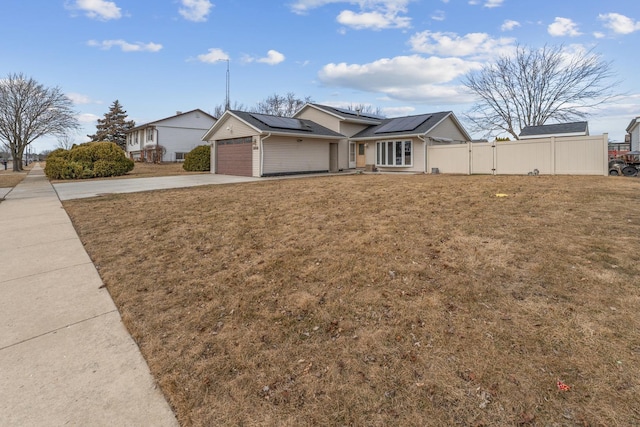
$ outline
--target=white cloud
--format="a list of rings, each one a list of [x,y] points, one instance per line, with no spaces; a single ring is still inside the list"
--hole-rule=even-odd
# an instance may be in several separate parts
[[[311,10],[317,8],[330,4],[345,3],[359,6],[360,11],[344,10],[340,12],[336,19],[341,24],[358,30],[363,29],[370,29],[377,30],[393,28],[406,28],[410,26],[411,22],[411,18],[402,15],[408,11],[407,6],[412,0],[298,0],[291,5],[293,13],[306,14]]]
[[[202,22],[206,21],[211,9],[214,5],[208,0],[181,0],[182,7],[179,10],[180,15],[187,20],[197,22]]]
[[[601,39],[606,37],[606,35],[604,33],[600,32],[594,32],[593,35],[596,39]]]
[[[483,3],[483,7],[488,8],[494,8],[502,6],[504,0],[485,0],[484,3],[480,0],[469,0],[468,3],[470,5],[478,5],[482,3]]]
[[[340,3],[351,3],[344,0],[298,0],[291,4],[292,12],[299,14],[304,14],[313,9],[319,8],[329,4]]]
[[[160,44],[154,43],[144,43],[140,42],[130,43],[124,40],[119,39],[117,40],[105,40],[100,42],[95,40],[91,40],[87,42],[87,45],[100,48],[104,50],[108,50],[115,46],[116,47],[120,47],[121,51],[126,52],[139,52],[143,51],[150,52],[156,52],[160,51],[164,47]]]
[[[470,33],[463,36],[460,36],[455,33],[441,32],[432,32],[427,30],[413,35],[409,41],[413,51],[420,53],[432,54],[446,56],[480,58],[485,58],[508,54],[512,53],[515,47],[515,39],[505,37],[496,39],[492,38],[486,33]]]
[[[84,114],[79,114],[77,117],[80,123],[92,123],[96,122],[99,117],[100,119],[100,117],[94,114],[88,113],[82,113]]]
[[[382,108],[383,113],[387,117],[400,117],[410,115],[416,111],[416,107],[407,106],[402,107],[392,107]]]
[[[201,54],[197,56],[197,59],[202,62],[209,63],[214,63],[220,61],[226,61],[230,59],[228,54],[221,49],[217,48],[210,48],[206,54]]]
[[[505,20],[502,25],[501,27],[501,31],[510,31],[516,28],[521,26],[520,22],[513,20]]]
[[[281,53],[275,50],[269,50],[266,57],[255,59],[255,61],[260,63],[264,63],[270,65],[276,65],[284,61],[285,60],[285,56]],[[250,59],[249,62],[252,62],[254,59]]]
[[[319,73],[319,78],[322,83],[329,86],[340,86],[363,91],[383,93],[392,98],[403,100],[456,103],[469,101],[468,97],[463,97],[461,88],[457,86],[448,86],[444,85],[474,69],[479,69],[482,64],[455,58],[423,57],[419,55],[413,55],[382,59],[366,64],[333,63],[325,65]]]
[[[624,34],[622,35],[630,34],[636,31],[640,30],[640,21],[635,21],[627,16],[616,13],[609,13],[607,14],[600,14],[598,17],[599,20],[604,21],[604,26],[610,29],[617,34]]]
[[[67,93],[66,96],[76,105],[82,105],[91,104],[95,102],[89,97],[89,96],[77,93]]]
[[[107,20],[114,19],[118,19],[122,17],[121,10],[116,4],[115,2],[104,0],[76,0],[72,3],[67,3],[66,7],[71,10],[79,10],[84,12],[87,17],[94,19]]]
[[[490,8],[494,8],[502,6],[502,3],[505,1],[503,0],[488,0],[484,3],[483,7]]]
[[[558,37],[563,36],[567,36],[574,37],[583,34],[579,32],[577,24],[570,19],[561,17],[556,17],[554,22],[548,26],[548,32],[551,36]]]
[[[356,13],[356,12],[345,10],[340,13],[336,19],[341,24],[358,30],[363,29],[368,29],[377,30],[393,28],[406,28],[410,26],[411,18],[398,16],[394,13],[382,13],[377,11]]]
[[[446,14],[444,11],[440,10],[436,10],[431,16],[431,19],[437,21],[444,21],[446,18]]]

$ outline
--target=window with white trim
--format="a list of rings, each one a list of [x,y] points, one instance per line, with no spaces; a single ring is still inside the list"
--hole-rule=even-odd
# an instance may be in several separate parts
[[[376,165],[378,166],[407,167],[412,166],[413,152],[413,146],[412,141],[385,141],[376,143]]]
[[[354,162],[356,161],[356,152],[355,143],[351,143],[353,142],[349,143],[349,161],[353,163]]]
[[[147,128],[147,141],[153,141],[154,139],[154,128]]]
[[[177,152],[176,151],[175,156],[176,161],[184,161],[186,153],[182,152]]]

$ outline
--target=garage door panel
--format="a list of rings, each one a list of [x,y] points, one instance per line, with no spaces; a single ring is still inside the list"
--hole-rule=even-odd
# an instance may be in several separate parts
[[[241,138],[243,139],[233,140],[218,141],[216,147],[216,173],[221,174],[244,176],[252,176],[252,147],[251,138]]]

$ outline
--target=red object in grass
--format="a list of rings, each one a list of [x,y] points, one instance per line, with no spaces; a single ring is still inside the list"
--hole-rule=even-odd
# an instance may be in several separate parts
[[[566,384],[560,380],[557,381],[557,386],[560,391],[568,391],[570,390],[570,386]]]

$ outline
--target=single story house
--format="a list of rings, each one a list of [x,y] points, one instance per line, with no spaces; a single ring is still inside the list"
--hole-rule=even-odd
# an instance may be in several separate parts
[[[334,171],[359,168],[377,169],[383,171],[427,172],[427,146],[431,144],[445,144],[468,141],[472,139],[451,111],[386,119],[375,115],[310,103],[300,109],[292,118],[288,118],[238,111],[227,111],[202,138],[212,144],[212,173],[253,176]]]
[[[520,140],[550,137],[560,137],[583,136],[589,136],[588,122],[582,120],[581,122],[563,123],[535,126],[528,126],[523,128],[520,133],[519,136]]]
[[[198,145],[203,145],[202,135],[210,129],[216,122],[216,118],[198,108],[188,112],[178,112],[173,116],[136,126],[126,132],[127,154],[132,160],[154,162],[169,162],[184,161],[184,156]]]
[[[633,151],[640,151],[640,117],[635,117],[637,118],[632,119],[629,125],[626,129],[626,131],[629,136],[630,150]]]

